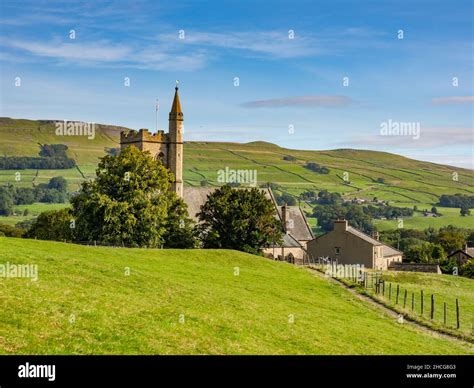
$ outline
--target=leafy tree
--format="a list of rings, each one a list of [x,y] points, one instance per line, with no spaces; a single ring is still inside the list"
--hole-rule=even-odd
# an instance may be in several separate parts
[[[14,206],[14,199],[12,193],[12,191],[7,187],[0,187],[0,215],[8,216],[12,214],[13,214]]]
[[[29,214],[29,210],[27,207],[23,212],[23,216],[28,216]]]
[[[269,246],[274,241],[279,244],[281,237],[282,224],[275,217],[275,209],[273,203],[267,199],[262,191],[256,188],[248,189],[233,189],[229,185],[225,185],[208,196],[208,200],[202,207],[198,216],[201,223],[198,228],[201,233],[201,239],[204,248],[219,248],[234,249],[251,253],[259,253],[261,248]]]
[[[166,222],[164,237],[164,248],[176,248],[183,249],[196,248],[198,243],[196,230],[194,221],[189,217],[186,205],[182,199],[178,197],[175,193],[170,193],[171,198],[170,205],[167,211],[168,215]]]
[[[4,236],[9,237],[15,237],[19,238],[22,237],[25,232],[25,230],[8,225],[0,223],[0,234],[3,238]]]
[[[365,213],[360,206],[350,204],[344,204],[343,206],[333,205],[316,206],[313,211],[313,216],[317,218],[318,226],[320,226],[322,230],[328,231],[332,230],[334,221],[338,219],[346,219],[350,225],[368,234],[372,233],[376,229],[372,223],[372,219],[370,215]]]
[[[297,205],[297,201],[296,201],[295,197],[287,193],[284,193],[276,197],[277,204],[281,206],[286,203],[286,204],[290,206],[294,206]]]
[[[67,182],[65,178],[61,176],[57,176],[59,177],[55,177],[51,178],[48,184],[48,188],[57,190],[60,192],[67,192]]]
[[[463,247],[465,240],[464,235],[461,231],[454,229],[440,229],[440,230],[435,240],[435,242],[441,245],[445,251],[445,252],[449,254]]]
[[[469,207],[465,206],[467,205],[462,205],[460,209],[460,215],[463,216],[467,216],[471,214],[470,211]]]
[[[474,279],[474,260],[472,259],[470,260],[468,260],[461,268],[460,273],[462,276]]]
[[[63,208],[65,209],[42,212],[35,220],[26,234],[26,237],[31,238],[35,238],[43,240],[52,240],[61,241],[65,240],[70,241],[74,240],[74,225],[70,222],[74,219],[70,208]]]
[[[436,214],[438,214],[437,208],[436,207],[432,207],[431,209],[431,213]]]
[[[76,218],[76,231],[78,240],[105,242],[118,245],[124,244],[140,247],[160,247],[165,243],[164,239],[167,215],[167,211],[170,205],[170,195],[169,190],[172,174],[158,161],[153,159],[148,152],[143,152],[134,147],[127,147],[117,156],[106,155],[101,160],[96,171],[96,180],[83,182],[79,194],[72,198],[73,213]]]

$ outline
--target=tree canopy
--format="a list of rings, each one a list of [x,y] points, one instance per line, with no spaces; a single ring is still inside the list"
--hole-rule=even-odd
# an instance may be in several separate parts
[[[275,218],[275,208],[271,200],[267,199],[262,191],[258,188],[246,189],[234,189],[226,184],[209,195],[206,203],[201,207],[201,211],[198,215],[200,222],[199,227],[203,248],[219,248],[234,249],[252,253],[259,253],[262,247],[270,246],[273,242],[280,243],[282,227],[280,221]]]

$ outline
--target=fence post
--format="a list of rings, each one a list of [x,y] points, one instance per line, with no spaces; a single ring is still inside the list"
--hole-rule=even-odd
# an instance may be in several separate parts
[[[412,305],[411,308],[413,313],[414,311],[414,292],[412,292]]]
[[[374,286],[374,277],[372,272],[371,277],[371,283],[373,289]]]
[[[423,290],[421,290],[421,315],[423,315],[424,305]]]
[[[382,289],[383,287],[383,297],[385,297],[385,280],[383,280]]]
[[[444,325],[446,325],[446,311],[447,313],[446,308],[446,302],[444,302]]]
[[[460,327],[460,320],[459,303],[457,297],[456,299],[456,315],[457,329],[461,328]]]
[[[399,286],[397,283],[397,287],[396,300],[396,305],[398,305],[399,297]]]
[[[391,303],[391,295],[392,285],[393,284],[389,283],[389,300]]]
[[[431,298],[431,304],[430,319],[433,320],[434,316],[434,296],[432,293]]]
[[[405,310],[406,306],[407,294],[407,289],[405,289],[404,296],[404,300],[403,307]]]

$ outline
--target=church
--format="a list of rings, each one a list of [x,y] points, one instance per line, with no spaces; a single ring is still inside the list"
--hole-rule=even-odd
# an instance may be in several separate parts
[[[171,183],[171,190],[175,191],[187,204],[189,215],[196,221],[201,207],[207,200],[208,195],[215,191],[216,187],[199,187],[183,186],[183,155],[184,149],[183,132],[184,118],[179,97],[178,86],[176,86],[174,97],[169,117],[169,127],[168,134],[161,130],[151,134],[147,129],[134,130],[121,132],[120,139],[121,150],[129,146],[134,146],[143,151],[149,151],[154,158],[161,161],[173,174],[174,179]],[[268,247],[263,250],[266,257],[301,264],[307,257],[307,243],[315,238],[300,206],[279,206],[270,188],[261,188],[265,195],[274,204],[276,217],[280,220],[283,226],[282,235],[282,244]]]

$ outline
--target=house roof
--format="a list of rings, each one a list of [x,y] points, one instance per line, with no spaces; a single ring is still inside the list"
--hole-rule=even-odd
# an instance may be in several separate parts
[[[402,254],[404,253],[392,247],[381,242],[357,229],[350,226],[347,227],[347,232],[348,232],[370,243],[375,246],[382,246],[382,251],[383,257],[397,256]]]
[[[469,257],[470,258],[474,258],[474,246],[473,248],[461,249],[455,251],[448,255],[448,258],[451,257],[456,254],[461,253]]]
[[[270,247],[277,247],[292,248],[294,247],[298,248],[302,248],[302,245],[290,234],[283,233],[282,236],[282,244],[270,245]]]

